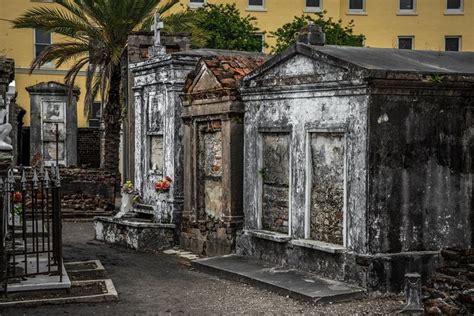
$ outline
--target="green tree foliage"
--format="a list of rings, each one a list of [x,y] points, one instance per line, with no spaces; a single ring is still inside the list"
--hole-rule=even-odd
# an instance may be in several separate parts
[[[321,27],[326,36],[326,43],[330,45],[359,46],[363,46],[365,35],[357,35],[353,34],[354,22],[350,21],[346,26],[342,25],[342,20],[334,21],[331,17],[325,18],[323,13],[319,13],[314,16],[304,15],[300,17],[295,17],[293,21],[285,24],[270,34],[276,38],[276,45],[272,49],[272,53],[279,53],[295,43],[296,37],[300,30],[309,23],[312,22]]]
[[[255,25],[256,18],[249,15],[242,17],[238,9],[235,4],[222,4],[218,5],[208,4],[196,10],[189,9],[183,12],[177,13],[164,18],[166,32],[191,32],[192,36],[192,44],[194,48],[200,48],[204,47],[208,48],[251,51],[262,51],[262,41],[254,34],[260,31]],[[179,21],[182,23],[175,23]]]
[[[128,35],[134,31],[142,29],[144,24],[149,23],[153,18],[154,12],[165,13],[179,1],[177,0],[55,0],[56,6],[40,6],[28,10],[12,22],[15,28],[41,28],[47,31],[64,36],[63,40],[52,44],[41,52],[31,65],[31,71],[49,62],[55,62],[56,66],[68,65],[69,70],[65,76],[65,83],[72,87],[79,72],[87,69],[86,88],[86,111],[90,107],[95,96],[99,91],[104,100],[103,117],[105,128],[105,155],[103,163],[103,167],[114,172],[118,172],[120,132],[122,107],[121,86],[123,76],[121,66],[122,58],[127,42]]]

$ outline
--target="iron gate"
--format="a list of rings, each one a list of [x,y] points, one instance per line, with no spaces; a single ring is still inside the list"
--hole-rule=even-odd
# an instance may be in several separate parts
[[[3,213],[0,217],[0,235],[1,239],[0,250],[1,254],[0,267],[0,280],[2,284],[4,293],[6,293],[10,282],[20,282],[37,275],[56,275],[62,283],[63,268],[62,259],[62,234],[60,192],[60,176],[58,167],[51,168],[31,169],[27,170],[22,168],[15,173],[14,169],[9,169],[6,177],[0,178],[0,209]]]

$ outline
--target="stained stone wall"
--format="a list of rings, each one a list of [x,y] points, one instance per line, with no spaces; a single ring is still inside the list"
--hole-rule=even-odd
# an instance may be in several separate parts
[[[215,126],[210,128],[206,125],[199,129],[200,130],[199,141],[199,152],[201,156],[198,162],[199,179],[203,179],[203,183],[197,189],[201,191],[199,204],[203,214],[201,214],[202,217],[211,216],[211,217],[220,218],[223,214],[223,206],[222,202],[223,196],[222,177],[223,173],[222,166],[222,132],[220,128],[220,120],[214,123]]]
[[[263,183],[262,206],[262,229],[280,233],[288,234],[289,210],[289,173],[290,135],[287,133],[266,133],[262,135],[263,147],[263,163],[262,167],[259,171]]]
[[[311,159],[312,170],[311,175],[311,197],[310,220],[310,239],[336,244],[343,245],[344,189],[344,134],[310,133]]]

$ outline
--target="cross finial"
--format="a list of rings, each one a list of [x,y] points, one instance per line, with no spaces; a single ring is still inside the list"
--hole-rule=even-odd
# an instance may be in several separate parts
[[[157,10],[154,15],[154,22],[152,28],[153,33],[154,31],[154,48],[153,50],[154,54],[152,55],[158,55],[166,53],[164,48],[161,44],[161,31],[164,27],[164,25],[163,20],[162,22],[160,18],[160,14]]]

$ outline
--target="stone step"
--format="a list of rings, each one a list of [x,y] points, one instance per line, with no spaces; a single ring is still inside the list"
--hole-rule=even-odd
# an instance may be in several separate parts
[[[365,296],[364,290],[360,288],[337,281],[325,279],[309,273],[292,269],[283,268],[270,263],[241,256],[235,255],[226,255],[228,256],[215,257],[196,260],[192,261],[192,266],[198,270],[229,279],[260,287],[283,295],[287,295],[293,298],[312,302],[327,303],[346,301],[361,298]]]
[[[133,209],[133,213],[134,212],[138,214],[151,215],[155,215],[153,206],[144,204],[135,204]]]

